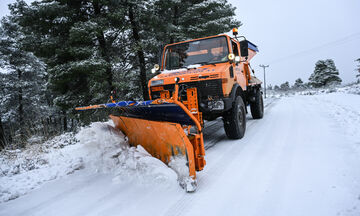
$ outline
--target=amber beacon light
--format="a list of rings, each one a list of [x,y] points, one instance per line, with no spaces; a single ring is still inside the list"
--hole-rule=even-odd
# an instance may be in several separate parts
[[[232,31],[232,32],[234,36],[238,35],[238,29],[237,28],[233,28]]]

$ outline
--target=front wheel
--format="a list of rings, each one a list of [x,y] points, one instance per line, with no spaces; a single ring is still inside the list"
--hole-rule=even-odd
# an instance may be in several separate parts
[[[224,127],[226,134],[229,139],[240,139],[244,136],[246,128],[246,112],[244,103],[241,97],[237,96],[232,108],[226,113],[224,114],[223,119],[224,123]]]
[[[250,103],[250,108],[253,119],[259,119],[263,118],[264,111],[263,98],[260,89],[257,89],[255,95],[255,101]]]

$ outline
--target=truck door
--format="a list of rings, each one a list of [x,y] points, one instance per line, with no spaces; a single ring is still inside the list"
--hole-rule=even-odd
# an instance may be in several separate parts
[[[233,63],[234,73],[236,81],[242,88],[244,90],[246,90],[246,73],[243,67],[244,67],[244,64],[242,63]],[[231,40],[233,52],[235,56],[240,56],[239,51],[239,46],[237,42],[233,40]]]

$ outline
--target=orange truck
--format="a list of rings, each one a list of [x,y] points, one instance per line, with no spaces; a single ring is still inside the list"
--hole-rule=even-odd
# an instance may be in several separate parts
[[[141,145],[153,156],[168,164],[178,158],[183,158],[184,164],[188,170],[188,179],[179,182],[188,192],[196,190],[196,171],[202,171],[206,164],[203,136],[204,120],[210,121],[222,116],[226,134],[229,139],[240,139],[245,135],[247,106],[249,105],[252,117],[256,119],[262,118],[264,113],[261,86],[262,82],[253,75],[249,62],[258,51],[257,46],[242,37],[237,37],[237,29],[233,29],[234,38],[224,34],[169,44],[164,47],[160,64],[156,64],[152,70],[156,75],[148,82],[150,100],[138,102],[134,101],[122,101],[76,108],[78,110],[82,110],[102,108],[116,108],[121,111],[116,115],[110,116],[114,123],[116,128],[122,131],[128,138],[130,144],[134,146]],[[186,179],[183,175],[180,179]]]

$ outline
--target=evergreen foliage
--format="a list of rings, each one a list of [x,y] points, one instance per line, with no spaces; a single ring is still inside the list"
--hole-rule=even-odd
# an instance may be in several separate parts
[[[335,65],[334,61],[332,59],[328,59],[326,60],[320,60],[316,63],[314,72],[311,75],[309,79],[310,85],[311,85],[316,88],[340,84],[342,81],[340,77],[339,76],[339,72]]]
[[[21,142],[25,137],[25,129],[29,122],[46,113],[45,87],[44,89],[46,75],[45,70],[45,66],[33,53],[24,51],[24,36],[21,32],[21,27],[14,21],[14,17],[8,16],[10,17],[5,17],[1,20],[0,35],[0,66],[8,71],[0,76],[1,81],[0,88],[0,99],[1,105],[0,110],[2,121],[9,124],[10,123],[15,127],[20,140]]]
[[[304,89],[305,87],[305,86],[302,80],[300,79],[302,78],[298,78],[297,80],[296,78],[293,88],[296,89]]]
[[[111,90],[119,88],[119,96],[128,96],[139,100],[141,91],[143,99],[148,99],[147,86],[148,76],[147,72],[156,61],[160,44],[225,32],[242,24],[233,19],[235,8],[223,0],[219,1],[145,1],[141,0],[125,1],[93,0],[71,1],[50,0],[36,1],[28,7],[22,0],[18,0],[12,7],[12,14],[19,17],[19,22],[26,30],[26,34],[33,38],[29,40],[37,46],[30,46],[36,55],[44,59],[49,69],[50,87],[56,93],[55,102],[64,112],[79,104],[84,104],[104,102],[107,98]],[[132,93],[125,89],[131,89]]]
[[[42,116],[62,115],[61,120],[63,126],[62,130],[67,130],[70,123],[75,119],[84,123],[88,122],[92,119],[100,120],[106,118],[107,114],[103,112],[80,114],[74,111],[74,107],[82,105],[94,104],[107,102],[111,91],[116,90],[116,100],[135,100],[148,99],[147,83],[151,75],[150,70],[159,60],[161,48],[165,44],[193,38],[208,36],[226,32],[232,28],[241,26],[240,22],[234,19],[235,8],[225,0],[180,0],[126,0],[122,1],[104,0],[42,0],[34,1],[29,5],[23,0],[18,0],[8,7],[11,15],[3,19],[1,23],[0,56],[0,68],[6,68],[8,73],[0,75],[1,117],[3,126],[8,129],[7,124],[11,121],[17,123],[16,127],[29,120],[33,120]],[[58,121],[51,118],[48,121]]]
[[[235,11],[235,7],[228,4],[226,0],[219,0],[215,1],[211,0],[199,0],[193,1],[187,0],[183,1],[175,0],[157,0],[154,4],[156,18],[154,23],[157,27],[155,34],[157,40],[166,43],[171,43],[189,39],[202,37],[219,34],[231,30],[232,28],[242,26],[241,22],[234,19]]]
[[[285,91],[291,90],[290,89],[290,85],[288,81],[286,81],[286,82],[280,85],[280,90]]]
[[[116,14],[122,12],[117,10],[110,15],[111,8],[117,8],[110,5],[113,1],[104,1],[109,5],[100,5],[99,1],[34,1],[31,6],[27,6],[22,0],[18,0],[10,9],[13,16],[17,17],[18,23],[23,26],[26,37],[27,45],[28,50],[32,51],[46,63],[49,75],[49,89],[52,93],[54,102],[60,109],[64,115],[73,114],[73,108],[81,104],[98,103],[105,100],[113,88],[112,65],[113,61],[118,59],[114,53],[121,52],[121,47],[122,43],[116,44],[118,37],[118,32],[112,30],[116,25],[123,26],[119,17],[115,18]],[[66,121],[63,126],[66,128]],[[117,46],[113,46],[114,42]]]

